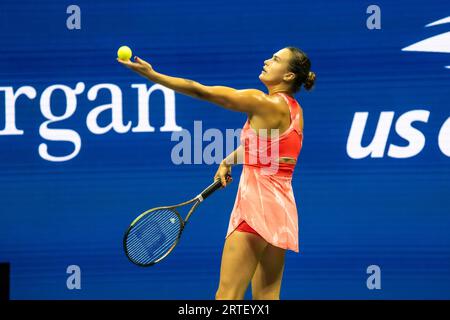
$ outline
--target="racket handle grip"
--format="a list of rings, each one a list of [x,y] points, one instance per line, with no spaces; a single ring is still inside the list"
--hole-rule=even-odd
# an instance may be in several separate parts
[[[208,197],[217,190],[221,188],[222,186],[221,182],[220,180],[216,180],[209,186],[204,190],[201,193],[198,197],[200,200],[201,201],[202,201]],[[226,177],[227,182],[231,177],[231,175],[227,174]]]

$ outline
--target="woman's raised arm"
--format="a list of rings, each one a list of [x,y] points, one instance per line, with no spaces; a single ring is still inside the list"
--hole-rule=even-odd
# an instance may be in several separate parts
[[[262,91],[255,89],[249,89],[239,90],[224,86],[207,86],[195,81],[183,78],[173,77],[156,72],[149,63],[135,56],[134,62],[117,59],[120,63],[153,82],[160,84],[177,92],[199,99],[205,100],[231,110],[240,112],[244,112],[248,114],[257,114],[262,115],[265,113],[273,112],[278,106],[276,98],[268,96]]]

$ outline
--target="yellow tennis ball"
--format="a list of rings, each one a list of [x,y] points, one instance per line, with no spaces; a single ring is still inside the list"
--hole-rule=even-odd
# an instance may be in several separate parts
[[[127,46],[122,46],[118,49],[117,54],[119,59],[124,60],[129,60],[131,58],[132,54],[132,53],[131,49]]]

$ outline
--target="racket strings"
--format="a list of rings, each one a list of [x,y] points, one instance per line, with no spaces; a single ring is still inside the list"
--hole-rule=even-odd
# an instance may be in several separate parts
[[[167,210],[159,212],[153,212],[137,223],[134,230],[130,232],[128,245],[129,249],[129,253],[136,262],[143,264],[148,264],[162,257],[175,242],[177,240],[180,227],[176,222],[179,221],[176,216],[176,214]]]
[[[164,222],[173,221],[177,218],[171,218],[166,215],[172,213],[168,211],[164,211],[159,213],[163,215],[160,217],[158,217],[156,212],[152,212],[152,216],[145,217],[147,218],[141,220],[134,231],[135,235],[134,239],[130,239],[130,245],[137,245],[137,242],[142,242],[140,243],[147,247],[148,252],[152,247],[164,249],[164,241],[162,240],[168,239],[167,235],[177,236],[178,230],[178,226],[174,223],[172,223],[172,226],[163,226]]]
[[[161,233],[156,235],[151,236],[151,231],[147,231],[144,235],[138,235],[130,242],[128,246],[130,247],[134,246],[134,260],[140,260],[145,259],[145,255],[149,257],[146,261],[142,261],[144,264],[152,262],[162,256],[172,245],[176,240],[176,236],[172,241],[164,237],[163,237]],[[171,232],[174,230],[168,230],[165,232]],[[143,250],[142,246],[147,248]],[[151,257],[155,257],[152,259]]]
[[[146,265],[153,263],[163,257],[171,247],[175,244],[178,239],[181,228],[181,222],[179,217],[176,212],[170,209],[161,209],[150,212],[137,221],[129,231],[126,237],[126,246],[128,255],[130,259],[139,264]]]

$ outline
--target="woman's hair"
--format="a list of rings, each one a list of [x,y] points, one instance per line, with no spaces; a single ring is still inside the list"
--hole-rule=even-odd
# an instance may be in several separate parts
[[[295,77],[291,88],[294,93],[300,91],[302,83],[306,91],[310,91],[314,85],[316,77],[316,74],[310,70],[311,68],[311,63],[307,55],[301,50],[295,47],[289,46],[285,48],[290,50],[292,54],[292,58],[290,60],[288,65],[288,69],[295,74]]]

